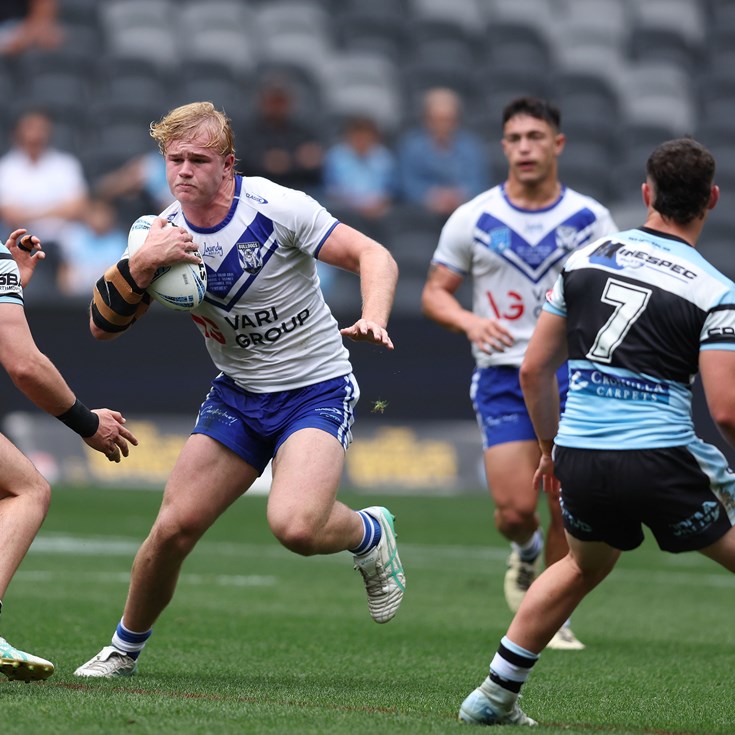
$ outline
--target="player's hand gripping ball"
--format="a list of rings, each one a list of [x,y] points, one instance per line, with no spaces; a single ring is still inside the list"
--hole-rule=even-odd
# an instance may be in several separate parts
[[[158,269],[155,274],[147,290],[151,297],[172,310],[188,311],[197,307],[204,299],[207,283],[206,270],[203,263],[178,262]],[[128,255],[131,256],[141,247],[147,236],[152,223],[157,217],[153,215],[145,215],[138,218],[131,227],[128,236]],[[169,222],[166,226],[173,226]]]

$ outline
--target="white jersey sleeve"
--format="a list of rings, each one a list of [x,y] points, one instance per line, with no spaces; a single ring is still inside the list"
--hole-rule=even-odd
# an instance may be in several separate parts
[[[197,228],[187,222],[178,203],[171,205],[160,216],[190,231],[204,261],[207,273],[207,292],[203,303],[192,312],[192,317],[203,335],[210,355],[217,368],[244,389],[259,393],[293,389],[350,373],[352,368],[336,322],[320,291],[315,260],[322,245],[339,222],[311,197],[261,178],[237,176],[236,193],[231,210],[223,222],[212,228]]]

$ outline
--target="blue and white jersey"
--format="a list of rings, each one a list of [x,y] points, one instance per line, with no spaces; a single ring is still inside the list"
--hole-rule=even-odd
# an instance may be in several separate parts
[[[515,344],[501,353],[486,354],[473,345],[473,355],[479,368],[497,365],[520,366],[529,340],[544,303],[545,294],[553,285],[566,259],[573,250],[617,229],[608,210],[595,200],[564,187],[558,200],[548,207],[537,210],[522,209],[512,204],[507,197],[504,185],[498,185],[460,206],[450,217],[443,228],[432,262],[443,265],[464,277],[471,276],[473,285],[473,312],[479,316],[500,321],[513,335]]]
[[[321,247],[338,222],[319,204],[305,193],[285,188],[263,178],[237,176],[234,202],[226,218],[214,228],[200,229],[187,222],[178,202],[165,209],[160,216],[190,231],[206,266],[207,291],[204,301],[191,314],[205,338],[208,351],[217,368],[246,390],[259,393],[289,390],[348,374],[353,370],[337,324],[322,295],[316,268],[316,258]]]
[[[694,248],[678,238],[645,228],[622,232],[589,245],[569,258],[548,299],[545,310],[566,317],[570,380],[565,409],[555,442],[566,447],[623,450],[687,445],[695,436],[691,413],[692,389],[701,350],[735,350],[735,284],[710,265]]]
[[[5,245],[0,242],[0,303],[13,303],[23,305],[23,291],[19,269],[13,257]]]

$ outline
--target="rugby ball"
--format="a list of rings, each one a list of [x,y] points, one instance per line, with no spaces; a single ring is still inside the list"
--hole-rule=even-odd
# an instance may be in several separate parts
[[[207,282],[205,267],[203,263],[199,264],[180,262],[167,266],[163,266],[157,270],[147,290],[151,297],[172,310],[188,311],[197,307],[204,298]],[[154,215],[144,215],[136,220],[130,228],[128,236],[128,257],[132,256],[142,245],[148,235],[152,222],[158,218]],[[170,222],[165,226],[174,226]]]

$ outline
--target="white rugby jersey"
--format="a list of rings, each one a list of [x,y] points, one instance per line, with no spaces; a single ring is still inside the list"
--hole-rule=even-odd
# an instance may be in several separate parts
[[[0,242],[0,303],[10,303],[23,304],[23,289],[21,283],[20,273],[17,265],[13,257],[5,245]]]
[[[246,390],[259,393],[293,389],[350,373],[352,369],[337,323],[323,297],[316,269],[316,255],[338,221],[313,199],[304,193],[283,187],[263,178],[236,176],[235,198],[229,213],[221,223],[211,228],[198,228],[187,222],[177,201],[163,211],[161,217],[187,229],[192,235],[206,266],[207,290],[204,302],[192,312],[192,317],[203,335],[210,355],[217,368]]]
[[[444,265],[462,276],[471,276],[473,283],[473,312],[482,317],[498,320],[510,331],[516,343],[503,352],[485,353],[472,345],[473,355],[479,368],[495,365],[520,366],[530,337],[544,303],[545,294],[553,285],[566,259],[572,250],[616,229],[609,211],[596,200],[563,186],[559,200],[544,209],[528,210],[514,206],[506,197],[505,188],[501,183],[459,207],[450,217],[443,228],[432,262]]]
[[[691,410],[692,388],[701,350],[735,350],[735,284],[710,265],[693,247],[675,237],[643,227],[600,239],[569,258],[543,309],[566,317],[570,380],[566,403],[555,442],[561,446],[602,449],[639,449],[686,445],[695,439]]]

